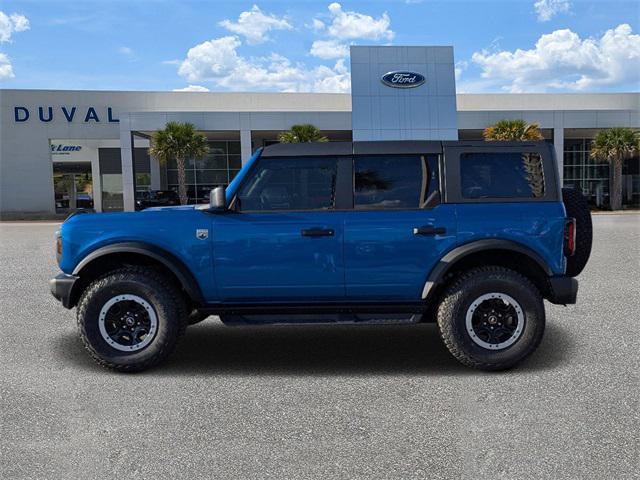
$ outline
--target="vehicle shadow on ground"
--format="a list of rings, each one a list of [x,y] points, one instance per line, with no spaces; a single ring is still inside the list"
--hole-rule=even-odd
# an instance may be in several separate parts
[[[182,340],[167,362],[149,372],[155,375],[190,375],[199,374],[232,375],[341,375],[348,374],[371,375],[398,374],[461,375],[478,373],[458,363],[450,354],[440,339],[436,325],[325,325],[226,327],[217,321],[207,320],[201,324],[190,327]],[[566,361],[571,349],[568,332],[560,325],[550,322],[542,343],[537,352],[519,367],[517,371],[537,371],[551,369]],[[87,368],[95,368],[76,335],[61,337],[58,346],[62,361]]]

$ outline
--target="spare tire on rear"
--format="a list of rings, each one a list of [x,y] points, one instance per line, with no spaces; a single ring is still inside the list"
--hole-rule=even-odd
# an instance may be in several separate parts
[[[586,197],[578,190],[571,188],[562,188],[562,195],[567,216],[575,218],[576,222],[575,245],[575,252],[573,256],[567,257],[567,262],[566,275],[573,277],[578,276],[582,271],[586,265],[591,253],[593,232],[592,231],[592,221],[589,206]]]

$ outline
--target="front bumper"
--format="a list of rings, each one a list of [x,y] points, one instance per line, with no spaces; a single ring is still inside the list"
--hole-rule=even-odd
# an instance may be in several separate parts
[[[79,277],[72,275],[61,273],[49,281],[50,289],[53,296],[62,303],[65,308],[69,309],[75,306],[72,295],[75,282],[77,281]]]
[[[550,294],[548,299],[551,303],[564,305],[576,303],[578,288],[578,282],[575,278],[563,276],[561,277],[553,277],[549,278],[550,286]]]

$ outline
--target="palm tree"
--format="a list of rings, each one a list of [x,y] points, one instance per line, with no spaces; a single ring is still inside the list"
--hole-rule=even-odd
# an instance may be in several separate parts
[[[590,157],[594,159],[603,160],[609,163],[612,173],[612,189],[610,199],[610,205],[612,210],[617,210],[621,208],[622,202],[622,172],[623,162],[638,155],[640,151],[640,134],[628,128],[623,128],[619,127],[600,131],[591,143]]]
[[[187,159],[198,159],[203,157],[210,151],[206,137],[195,130],[195,126],[189,123],[168,122],[163,130],[159,130],[153,133],[149,150],[150,155],[157,158],[162,163],[166,163],[172,159],[176,159],[178,174],[178,190],[181,206],[188,203],[185,166]]]
[[[512,120],[507,119],[499,121],[492,126],[486,128],[483,132],[483,138],[488,141],[537,141],[545,139],[539,129],[539,124],[535,123],[529,124],[521,119],[514,119]]]
[[[278,140],[282,143],[294,143],[317,142],[326,142],[328,141],[327,137],[323,136],[318,128],[310,124],[300,124],[298,125],[293,125],[289,131],[281,132],[278,136]]]
[[[516,119],[512,120],[506,119],[498,121],[495,125],[486,128],[483,132],[483,136],[486,141],[540,141],[544,139],[537,123],[529,124],[521,119]],[[538,154],[524,153],[522,155],[523,165],[527,175],[527,180],[531,189],[532,193],[535,197],[540,197],[544,195],[544,176],[542,168],[542,163]]]

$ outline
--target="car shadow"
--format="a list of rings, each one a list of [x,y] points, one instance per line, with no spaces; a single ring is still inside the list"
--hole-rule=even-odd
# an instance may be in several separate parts
[[[477,372],[458,363],[449,353],[439,337],[437,326],[433,324],[407,325],[286,325],[227,327],[217,321],[207,320],[202,323],[188,328],[186,334],[167,362],[147,373],[155,375],[344,375],[372,375],[401,374],[454,375],[477,374]],[[538,350],[517,369],[524,371],[538,371],[552,369],[566,361],[565,356],[572,350],[568,332],[559,324],[550,322],[542,343]],[[59,338],[58,351],[62,360],[86,368],[95,368],[76,336],[69,335]]]

